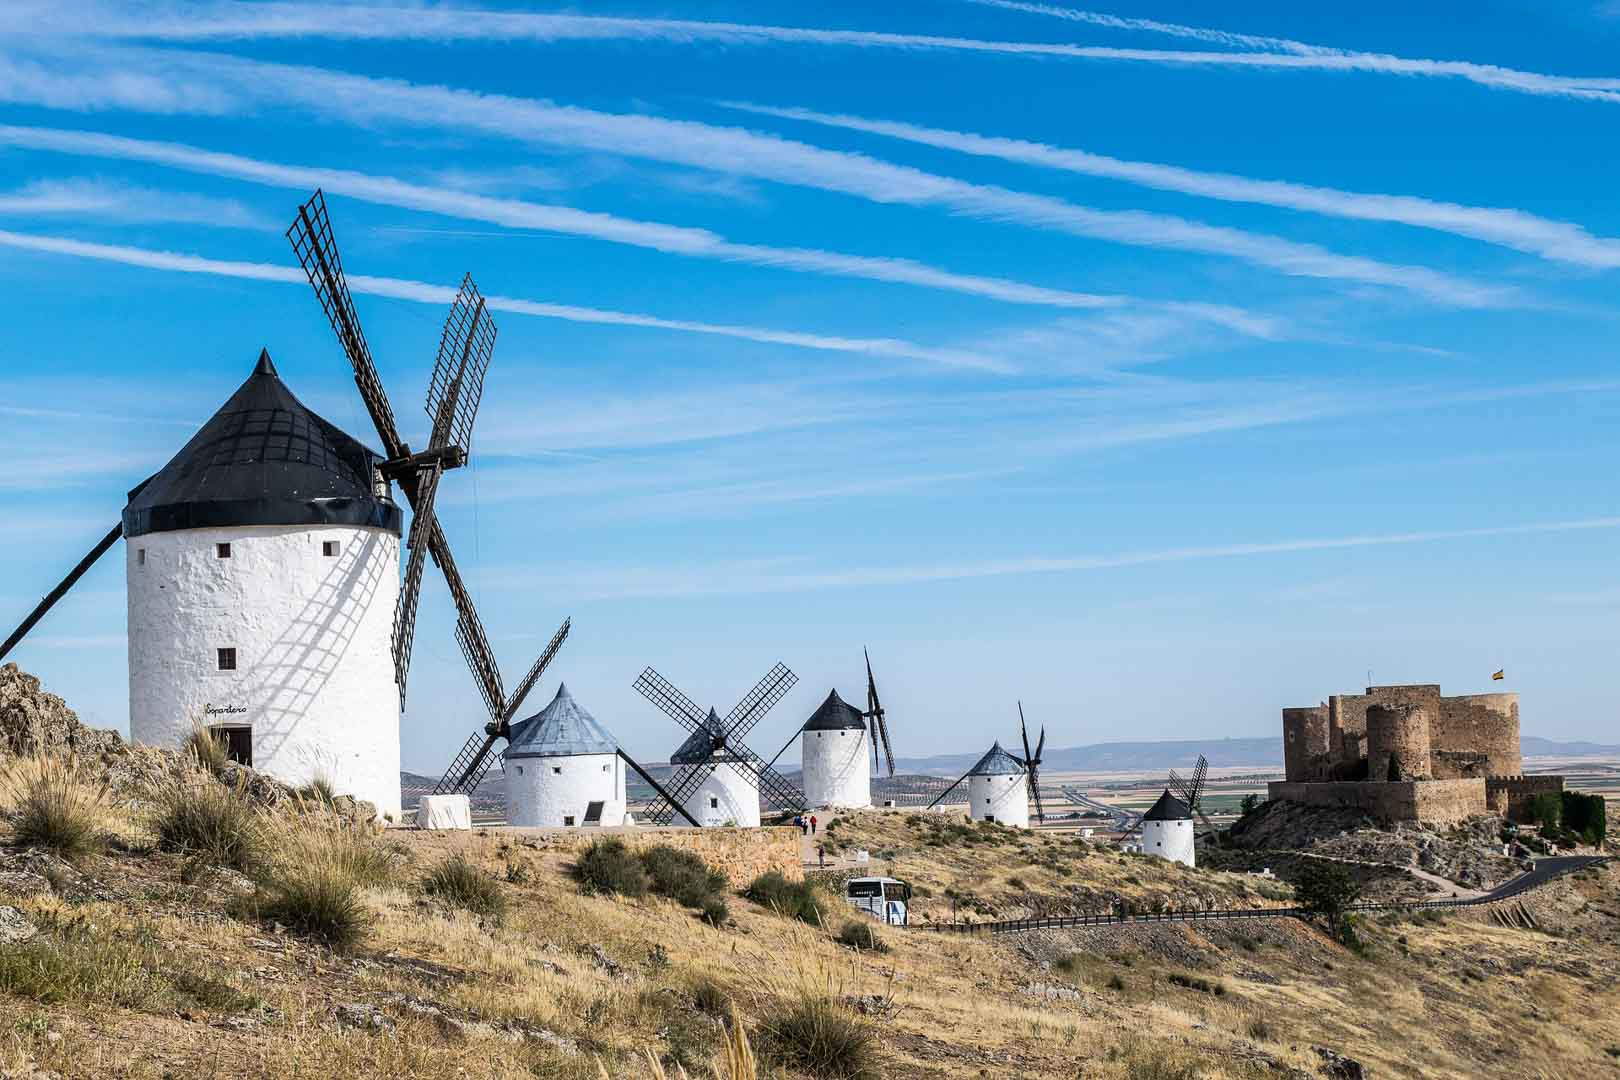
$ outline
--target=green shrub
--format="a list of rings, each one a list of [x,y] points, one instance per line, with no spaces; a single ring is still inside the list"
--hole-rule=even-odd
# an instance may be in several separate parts
[[[1562,819],[1563,801],[1557,792],[1545,792],[1532,797],[1526,806],[1525,813],[1529,821],[1544,828],[1559,826]]]
[[[241,792],[209,779],[183,779],[169,784],[159,793],[152,825],[162,849],[191,856],[205,863],[245,871],[255,870],[263,860],[265,849],[264,816]]]
[[[767,1053],[776,1062],[814,1077],[841,1080],[876,1080],[880,1075],[876,1060],[877,1039],[873,1028],[866,1020],[840,1001],[826,995],[810,994],[787,999],[761,1022],[762,1042]]]
[[[572,875],[586,893],[635,897],[645,896],[650,889],[650,879],[640,860],[629,851],[622,840],[616,837],[606,837],[595,840],[578,856],[572,869]]]
[[[1115,991],[1122,991],[1126,989],[1126,985],[1122,977],[1117,973],[1112,973],[1107,983],[1108,988]]]
[[[474,866],[461,855],[453,855],[445,858],[425,874],[422,880],[422,887],[424,892],[477,915],[498,920],[504,915],[507,905],[506,898],[497,881]]]
[[[1295,894],[1301,907],[1309,914],[1322,918],[1331,930],[1337,930],[1348,908],[1360,898],[1361,885],[1350,872],[1337,863],[1319,859],[1307,859],[1302,861],[1295,887]]]
[[[882,939],[874,925],[862,920],[851,920],[844,924],[837,935],[837,940],[840,944],[863,951],[878,953],[888,952],[888,946]]]
[[[823,926],[826,913],[831,912],[834,902],[810,881],[791,882],[778,871],[769,871],[753,879],[744,894],[747,898],[784,916],[794,918],[814,926]]]
[[[106,844],[100,823],[109,806],[106,785],[91,783],[74,763],[55,758],[23,759],[9,768],[0,784],[0,793],[18,845],[43,849],[69,860],[100,852]]]
[[[699,906],[700,915],[703,920],[713,926],[718,927],[723,926],[730,918],[729,905],[723,896],[714,895],[705,898]]]
[[[727,884],[724,874],[708,865],[696,854],[666,845],[659,845],[641,852],[639,859],[648,876],[652,892],[675,900],[688,907],[701,908],[708,899],[723,892]]]

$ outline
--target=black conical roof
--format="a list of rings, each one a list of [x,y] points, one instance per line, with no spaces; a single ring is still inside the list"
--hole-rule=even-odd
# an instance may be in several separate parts
[[[267,351],[263,351],[250,377],[167,465],[133,493],[123,515],[125,537],[195,528],[255,525],[338,525],[379,527],[400,534],[402,512],[390,496],[376,494],[373,477],[379,456],[304,406],[280,379]]]
[[[803,726],[802,730],[808,731],[853,729],[864,730],[865,726],[864,716],[860,711],[843,701],[834,689]]]
[[[1144,820],[1151,821],[1176,820],[1189,820],[1191,815],[1185,803],[1174,797],[1167,788],[1155,803],[1144,815]]]

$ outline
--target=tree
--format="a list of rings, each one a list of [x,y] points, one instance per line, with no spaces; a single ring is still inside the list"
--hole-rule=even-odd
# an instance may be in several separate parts
[[[1526,817],[1533,823],[1544,828],[1559,826],[1562,820],[1563,802],[1559,793],[1545,792],[1533,797],[1526,806]]]
[[[1592,795],[1566,790],[1561,795],[1561,820],[1564,828],[1577,835],[1587,843],[1596,846],[1601,844],[1607,835],[1605,799],[1600,795]]]
[[[1300,906],[1308,914],[1322,919],[1331,931],[1338,935],[1347,923],[1347,911],[1361,896],[1361,885],[1351,873],[1341,865],[1323,859],[1306,859],[1295,883],[1295,894]]]
[[[1260,797],[1256,794],[1251,793],[1242,797],[1240,804],[1240,810],[1242,815],[1246,816],[1255,812],[1259,807],[1261,802]]]

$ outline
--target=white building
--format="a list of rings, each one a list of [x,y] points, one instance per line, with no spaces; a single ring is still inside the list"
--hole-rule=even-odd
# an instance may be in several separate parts
[[[863,808],[871,806],[870,767],[868,763],[872,750],[864,714],[844,702],[834,690],[801,728],[802,780],[807,804],[814,808]]]
[[[1166,789],[1157,801],[1144,815],[1141,833],[1140,850],[1145,854],[1153,855],[1191,867],[1195,865],[1195,843],[1192,817],[1186,806]]]
[[[401,513],[377,471],[379,457],[304,406],[281,381],[266,351],[250,377],[170,462],[132,494],[122,517],[126,549],[131,737],[136,742],[177,749],[200,722],[220,732],[234,758],[294,786],[325,777],[337,792],[370,801],[397,820],[400,809],[399,693],[396,687],[391,638],[398,591]]]
[[[618,826],[626,823],[626,776],[617,741],[572,697],[564,683],[545,709],[511,726],[509,742],[503,756],[507,795],[507,823],[516,826],[543,827]]]
[[[722,722],[712,708],[704,722],[708,730],[699,730],[688,737],[671,757],[671,765],[703,768],[708,774],[684,802],[687,813],[702,827],[722,826],[757,827],[760,823],[760,801],[756,777],[744,760],[723,746],[713,750],[717,735],[723,731]],[[689,826],[689,822],[677,813],[672,819],[673,826]]]
[[[1029,795],[1027,770],[1021,761],[1004,750],[997,741],[967,774],[971,820],[991,820],[1011,827],[1029,828]]]

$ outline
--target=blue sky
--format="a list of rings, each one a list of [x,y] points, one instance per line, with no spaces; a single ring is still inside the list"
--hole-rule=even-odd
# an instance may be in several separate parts
[[[908,6],[737,4],[569,9],[83,4],[66,13],[24,0],[0,13],[0,420],[12,458],[0,481],[0,620],[10,625],[115,521],[126,491],[170,456],[246,375],[262,345],[307,404],[375,444],[343,359],[281,236],[297,202],[324,185],[367,335],[409,440],[427,427],[419,408],[450,289],[468,269],[495,301],[500,336],[470,468],[447,479],[439,508],[511,683],[567,614],[575,631],[531,704],[543,705],[560,677],[636,754],[661,759],[677,734],[629,685],[647,663],[722,712],[779,658],[803,679],[753,740],[768,757],[833,684],[859,701],[862,645],[870,646],[902,754],[966,751],[1016,732],[1015,698],[1059,746],[1106,739],[1275,734],[1279,708],[1376,682],[1428,681],[1477,692],[1504,666],[1530,734],[1613,739],[1617,421],[1616,316],[1620,5],[1578,4],[1144,5],[1092,9],[954,0]],[[14,655],[97,724],[125,724],[123,569],[109,556]],[[430,573],[403,726],[406,767],[435,773],[483,716],[453,640],[448,595]]]

